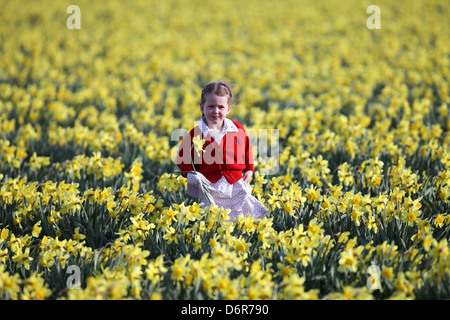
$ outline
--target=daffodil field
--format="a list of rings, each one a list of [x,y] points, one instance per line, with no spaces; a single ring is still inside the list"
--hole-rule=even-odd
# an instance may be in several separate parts
[[[450,117],[449,102],[450,34],[448,26],[450,15],[447,1],[301,1],[289,0],[199,1],[27,1],[3,1],[0,16],[0,299],[251,299],[450,299]],[[186,179],[178,174],[173,159],[181,139],[171,138],[176,129],[190,130],[201,117],[199,106],[201,87],[217,78],[231,81],[237,100],[228,118],[241,122],[248,131],[277,129],[279,135],[276,173],[264,174],[273,163],[262,158],[254,144],[255,170],[251,183],[253,193],[269,211],[262,220],[243,217],[227,223],[229,211],[217,207],[205,208],[186,193]],[[366,25],[371,4],[380,7],[381,29],[371,29]],[[68,6],[75,4],[80,8],[80,28],[68,28]]]

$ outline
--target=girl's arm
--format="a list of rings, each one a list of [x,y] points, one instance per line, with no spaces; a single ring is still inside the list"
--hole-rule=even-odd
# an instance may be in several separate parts
[[[244,129],[245,139],[245,163],[246,167],[244,171],[244,174],[250,171],[251,171],[253,175],[254,168],[253,159],[252,146],[251,146],[249,138],[247,134]]]
[[[245,159],[246,169],[245,167],[243,178],[244,182],[249,183],[252,177],[254,170],[253,158],[252,147],[249,138],[247,134],[244,129],[245,137]]]
[[[190,134],[187,134],[183,139],[179,147],[177,156],[176,161],[176,163],[181,171],[193,171],[192,163],[191,159],[192,155],[192,147],[191,149],[192,142],[192,138]],[[186,177],[188,176],[185,172],[182,176]]]

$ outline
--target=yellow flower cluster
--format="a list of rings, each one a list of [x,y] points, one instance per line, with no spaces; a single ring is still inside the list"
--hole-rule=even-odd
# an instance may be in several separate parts
[[[205,6],[202,1],[110,1],[106,4],[79,0],[81,29],[67,29],[66,3],[45,1],[26,3],[22,0],[4,3],[0,15],[0,185],[0,299],[380,299],[449,298],[450,274],[450,193],[449,32],[445,32],[449,14],[444,0],[400,2],[381,1],[381,30],[367,29],[365,4],[355,0],[341,2],[284,0],[280,1],[224,1]],[[248,132],[278,129],[280,153],[268,160],[257,140],[254,145],[255,171],[251,182],[252,192],[269,211],[261,220],[242,216],[228,223],[230,210],[204,206],[186,194],[186,179],[174,173],[177,169],[172,160],[179,143],[172,138],[176,129],[190,130],[202,115],[198,106],[201,86],[214,79],[231,79],[237,100],[228,117],[241,122]],[[68,287],[71,266],[80,271],[71,277],[80,287]],[[264,172],[276,165],[278,170],[273,176]],[[205,141],[196,140],[196,149]]]
[[[78,180],[82,179],[82,172],[83,174],[83,181],[87,175],[92,175],[100,181],[116,176],[122,173],[123,165],[119,159],[114,159],[110,157],[103,159],[100,152],[95,152],[92,157],[87,157],[84,155],[77,155],[73,160],[68,160],[64,163],[65,171],[65,175],[73,180]]]

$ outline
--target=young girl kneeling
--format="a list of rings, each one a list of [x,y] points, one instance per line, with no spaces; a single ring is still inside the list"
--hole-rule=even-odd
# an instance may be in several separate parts
[[[244,128],[239,122],[228,119],[227,116],[231,110],[232,100],[232,92],[229,86],[223,82],[212,82],[205,86],[201,94],[200,108],[202,115],[199,125],[193,128],[184,138],[180,146],[176,163],[181,171],[194,171],[193,164],[197,173],[188,173],[183,175],[187,178],[187,190],[190,195],[199,198],[207,206],[214,204],[225,209],[230,209],[230,220],[234,221],[240,214],[256,218],[262,218],[267,211],[260,201],[251,195],[251,187],[249,183],[254,171],[252,149],[248,136]],[[200,153],[197,146],[192,143],[196,141],[205,140]],[[209,195],[205,192],[203,185],[207,187]]]

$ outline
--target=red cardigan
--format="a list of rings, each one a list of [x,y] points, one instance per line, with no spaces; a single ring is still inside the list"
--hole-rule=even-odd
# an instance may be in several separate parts
[[[220,146],[210,135],[204,136],[198,125],[192,129],[183,139],[179,148],[176,163],[181,171],[193,171],[192,164],[192,160],[196,170],[204,175],[210,182],[215,183],[224,175],[230,184],[235,183],[243,177],[243,173],[249,170],[254,171],[252,148],[247,134],[242,125],[238,122],[231,120],[238,128],[238,132],[229,132],[225,134],[221,141]],[[203,151],[198,154],[192,145],[192,140],[194,136],[198,136],[206,141],[203,147]],[[187,174],[182,175],[187,176]]]

